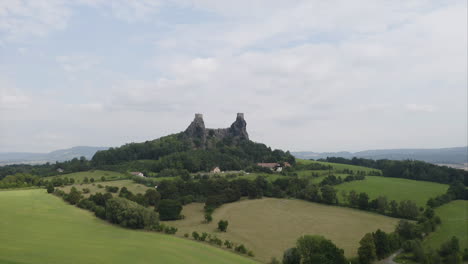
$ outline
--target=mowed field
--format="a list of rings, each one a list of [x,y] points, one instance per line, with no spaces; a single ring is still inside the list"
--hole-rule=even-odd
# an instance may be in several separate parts
[[[344,191],[349,192],[353,190],[357,192],[364,192],[368,194],[371,199],[377,198],[379,196],[386,196],[390,201],[393,200],[399,201],[404,200],[413,200],[420,206],[425,206],[428,199],[445,193],[448,189],[448,185],[430,182],[410,180],[408,179],[384,177],[380,176],[366,176],[366,179],[361,181],[355,181],[344,183],[334,186],[338,192]],[[341,194],[338,198],[342,199]]]
[[[145,194],[146,190],[151,188],[144,185],[136,183],[131,180],[119,180],[115,181],[109,181],[97,183],[81,184],[75,184],[57,188],[69,193],[72,187],[76,187],[80,191],[87,187],[90,191],[89,193],[83,195],[87,197],[92,194],[99,192],[105,193],[106,191],[104,187],[107,186],[114,186],[119,187],[119,192],[122,187],[126,187],[130,191],[135,194],[140,193]],[[98,187],[99,184],[103,186],[103,188]]]
[[[460,244],[460,248],[463,249],[468,247],[468,201],[464,200],[456,200],[449,203],[436,208],[435,213],[442,219],[442,223],[438,229],[434,233],[430,233],[428,237],[424,241],[424,245],[433,249],[438,249],[442,243],[446,242],[454,236],[458,237]]]
[[[366,233],[375,231],[379,228],[388,232],[393,231],[399,219],[384,216],[347,208],[323,205],[299,200],[267,198],[248,200],[226,204],[215,210],[213,214],[213,221],[208,224],[203,223],[203,204],[195,203],[185,206],[182,212],[186,219],[175,221],[169,221],[168,224],[179,228],[177,235],[182,236],[186,233],[190,234],[194,231],[214,234],[222,239],[228,239],[236,243],[241,243],[254,252],[256,258],[264,262],[270,261],[271,257],[282,258],[282,253],[287,249],[294,246],[296,239],[305,234],[315,234],[322,235],[336,243],[338,247],[343,248],[347,257],[356,255],[360,240]],[[216,231],[217,222],[222,219],[230,222],[226,233]]]
[[[0,191],[0,263],[46,263],[50,264],[59,263],[123,263],[220,263],[254,263],[254,260],[206,244],[157,233],[125,229],[111,225],[95,217],[89,212],[67,204],[59,198],[49,194],[43,189],[37,190]]]
[[[72,178],[74,179],[76,183],[82,183],[85,177],[89,178],[87,179],[94,178],[96,182],[97,181],[101,181],[101,177],[105,176],[106,180],[109,180],[124,179],[129,177],[119,172],[109,171],[96,170],[92,170],[90,171],[79,172],[66,174],[61,174],[54,176],[47,177],[43,178],[46,180],[50,180],[54,178],[65,178],[65,177],[70,179]]]

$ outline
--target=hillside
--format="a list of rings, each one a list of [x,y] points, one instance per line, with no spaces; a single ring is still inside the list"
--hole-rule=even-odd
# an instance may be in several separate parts
[[[116,264],[123,263],[216,263],[256,263],[252,260],[209,245],[158,233],[130,230],[111,225],[97,218],[90,212],[68,205],[59,198],[48,194],[42,189],[40,190],[0,191],[0,212],[2,212],[0,234],[0,263],[21,263],[25,264],[34,263],[112,263]]]
[[[74,158],[79,158],[83,156],[87,159],[91,159],[94,154],[98,151],[109,149],[106,147],[98,147],[82,146],[78,146],[67,149],[58,150],[47,153],[39,153],[17,152],[0,152],[0,165],[15,164],[42,164],[48,162],[53,163],[57,161],[63,161],[70,160]]]
[[[94,165],[101,168],[131,168],[135,170],[158,172],[167,168],[185,169],[191,172],[204,171],[209,171],[215,167],[219,167],[223,170],[240,170],[259,162],[284,162],[295,163],[294,157],[288,152],[272,149],[263,144],[254,142],[249,139],[243,114],[238,114],[236,120],[229,128],[219,129],[205,128],[202,114],[196,114],[195,118],[185,131],[142,143],[132,143],[116,148],[97,152],[91,160]],[[133,162],[143,160],[145,162]]]

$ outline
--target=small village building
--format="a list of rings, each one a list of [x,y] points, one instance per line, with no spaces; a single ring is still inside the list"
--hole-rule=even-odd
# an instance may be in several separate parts
[[[145,177],[145,175],[141,172],[130,172],[130,174],[141,177]]]
[[[214,167],[216,168],[213,168],[211,172],[214,173],[221,173],[221,171],[219,167]]]
[[[63,173],[65,171],[61,168],[58,168],[56,171],[60,173]]]

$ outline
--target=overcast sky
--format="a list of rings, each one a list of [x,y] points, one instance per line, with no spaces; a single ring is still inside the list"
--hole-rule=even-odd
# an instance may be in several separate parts
[[[341,1],[305,0],[263,1],[175,0],[171,1],[141,0],[1,0],[0,5],[0,152],[11,151],[43,152],[80,145],[101,146],[116,146],[129,142],[145,141],[184,130],[196,112],[203,113],[206,127],[228,127],[235,119],[237,112],[244,112],[251,140],[286,150],[334,151],[391,148],[422,148],[466,146],[467,139],[467,1],[371,0]]]

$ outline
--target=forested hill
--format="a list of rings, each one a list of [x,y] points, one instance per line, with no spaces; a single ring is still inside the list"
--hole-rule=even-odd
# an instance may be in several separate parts
[[[169,168],[185,169],[191,172],[207,171],[219,166],[222,170],[240,170],[259,162],[284,162],[295,163],[294,157],[288,152],[272,149],[263,144],[254,142],[249,139],[243,114],[238,114],[236,120],[229,128],[221,129],[213,129],[205,128],[203,118],[200,114],[196,114],[195,119],[185,131],[142,143],[130,143],[117,148],[97,152],[92,159],[92,164],[97,167],[111,169],[121,167],[139,168],[156,172]]]

